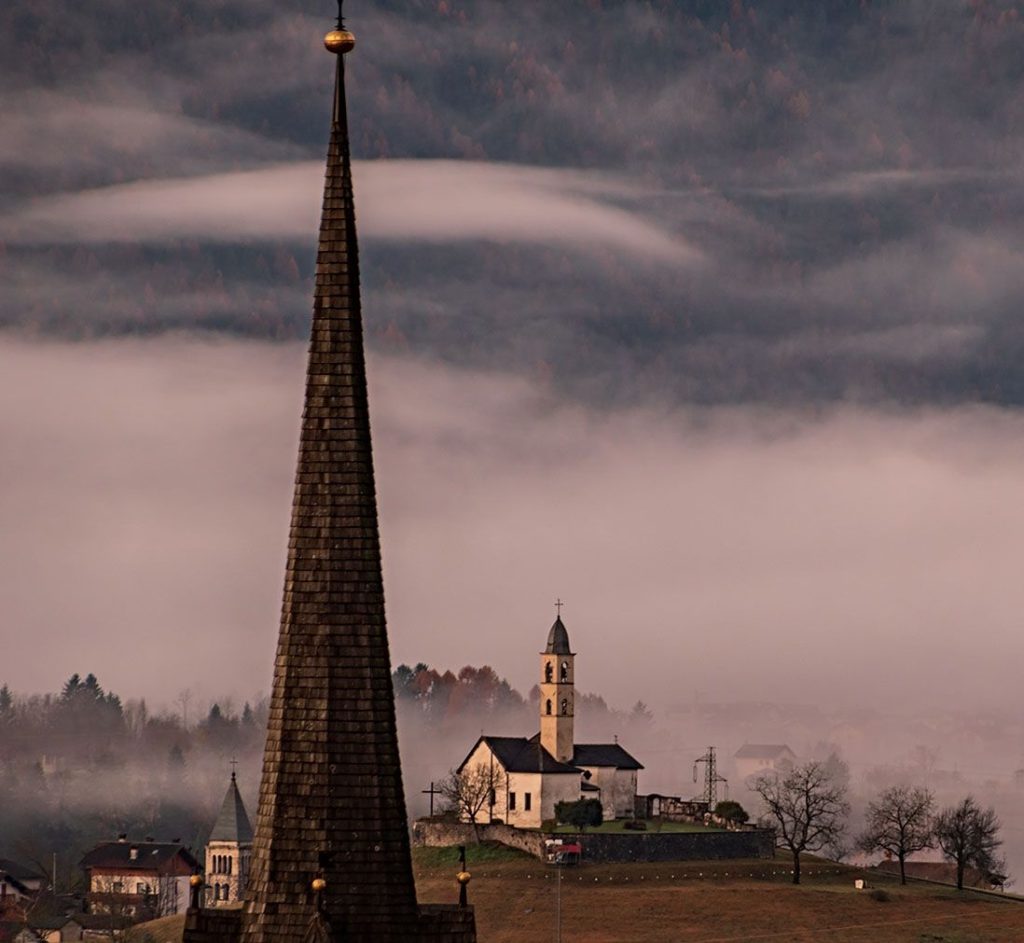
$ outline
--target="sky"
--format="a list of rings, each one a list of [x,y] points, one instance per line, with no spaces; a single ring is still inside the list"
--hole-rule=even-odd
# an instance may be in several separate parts
[[[393,660],[453,667],[488,663],[526,690],[558,598],[579,658],[580,684],[624,706],[640,698],[661,709],[699,697],[732,699],[1018,708],[1023,590],[1015,565],[1021,541],[1023,224],[1024,3],[1007,0],[838,0],[827,5],[595,0],[516,5],[480,0],[351,0],[345,9],[358,46],[346,62],[388,604]],[[0,553],[5,643],[1,678],[20,691],[52,690],[74,671],[94,671],[108,688],[169,703],[183,690],[245,698],[268,688],[283,569],[333,62],[319,45],[333,11],[313,2],[12,2],[0,11]]]

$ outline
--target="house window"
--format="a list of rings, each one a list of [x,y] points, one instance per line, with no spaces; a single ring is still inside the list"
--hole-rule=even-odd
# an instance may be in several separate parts
[[[112,885],[112,893],[123,893],[123,883],[119,881],[115,881]]]
[[[531,811],[532,799],[532,794],[527,791],[524,795],[524,811]]]
[[[489,800],[489,804],[493,807],[496,803],[496,791],[493,787],[490,791]]]
[[[136,886],[136,893],[140,895],[147,895],[151,892],[148,883],[139,882]]]
[[[509,792],[509,803],[508,807],[510,811],[516,810],[516,792]]]

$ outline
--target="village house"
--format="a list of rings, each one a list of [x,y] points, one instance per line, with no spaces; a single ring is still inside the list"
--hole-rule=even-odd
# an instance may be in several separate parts
[[[488,801],[475,818],[480,824],[495,820],[520,828],[539,828],[543,822],[554,818],[556,803],[589,798],[600,800],[605,820],[634,816],[639,771],[644,767],[618,743],[578,744],[574,741],[575,694],[574,677],[575,653],[571,651],[567,631],[559,615],[551,628],[540,661],[540,732],[532,737],[508,737],[480,736],[456,772],[460,774],[481,766],[500,769],[501,788],[493,789]]]
[[[32,869],[8,859],[0,859],[0,917],[15,909],[23,907],[33,900],[43,887],[45,879]]]
[[[744,782],[755,776],[772,771],[785,772],[793,768],[797,758],[793,751],[785,744],[745,744],[733,755],[737,780]]]
[[[85,855],[81,863],[87,878],[87,908],[90,913],[117,914],[140,919],[149,919],[185,912],[189,903],[189,877],[201,871],[199,862],[178,842],[156,842],[151,839],[141,842],[130,842],[123,836],[116,841],[101,844]]]

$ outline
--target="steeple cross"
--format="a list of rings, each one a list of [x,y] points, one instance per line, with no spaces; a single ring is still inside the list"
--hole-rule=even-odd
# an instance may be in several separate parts
[[[560,598],[557,598],[555,604],[558,617],[560,618],[561,608],[565,605]]]
[[[236,772],[238,763],[237,759],[233,756],[229,762],[232,768],[232,772],[231,776],[233,782],[236,777]]]

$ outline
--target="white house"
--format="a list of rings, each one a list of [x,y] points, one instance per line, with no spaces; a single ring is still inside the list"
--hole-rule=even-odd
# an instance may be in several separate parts
[[[118,841],[103,843],[85,855],[81,862],[88,880],[87,902],[88,912],[151,918],[186,912],[190,898],[189,878],[200,871],[200,865],[187,849],[177,842],[130,842],[122,836]]]
[[[540,732],[531,738],[480,736],[456,772],[460,773],[483,764],[498,768],[504,773],[502,789],[493,790],[489,800],[475,817],[481,824],[495,819],[520,828],[539,828],[544,820],[554,819],[556,803],[592,797],[601,801],[605,819],[633,817],[638,773],[644,767],[618,743],[578,744],[574,742],[575,691],[574,686],[574,657],[564,624],[559,616],[551,627],[540,664]]]
[[[766,772],[778,771],[785,772],[792,768],[798,758],[786,744],[746,744],[734,754],[736,774],[740,782],[745,782],[750,778]]]

